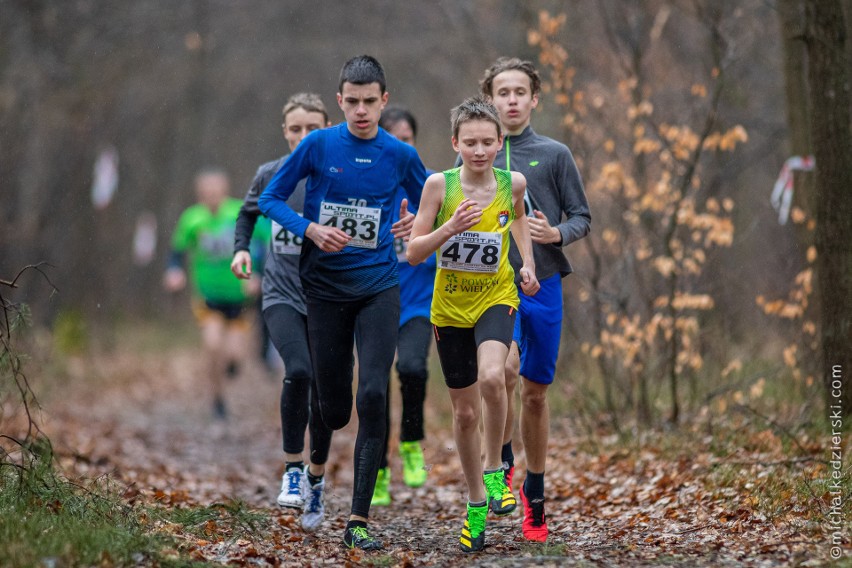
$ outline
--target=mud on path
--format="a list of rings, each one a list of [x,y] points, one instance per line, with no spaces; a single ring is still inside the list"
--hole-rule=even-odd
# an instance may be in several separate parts
[[[190,349],[175,349],[160,353],[117,353],[70,362],[67,382],[44,398],[43,424],[68,470],[90,475],[109,473],[129,487],[126,496],[170,507],[205,506],[237,499],[272,518],[272,528],[265,538],[186,540],[195,559],[244,565],[521,566],[754,566],[817,565],[827,550],[825,543],[801,533],[802,524],[767,519],[734,496],[715,493],[701,481],[712,467],[713,457],[700,452],[671,461],[653,450],[633,452],[609,448],[593,454],[582,452],[563,417],[554,416],[548,467],[548,510],[551,538],[547,545],[533,545],[522,540],[520,511],[504,519],[489,520],[486,552],[468,557],[456,549],[466,494],[454,451],[448,409],[435,406],[448,404],[438,389],[445,389],[440,376],[432,376],[427,411],[427,439],[424,446],[430,473],[426,486],[413,490],[402,485],[399,459],[392,454],[394,504],[388,508],[372,508],[373,533],[387,544],[385,552],[368,554],[346,550],[339,544],[351,497],[351,462],[358,417],[334,436],[327,476],[327,519],[315,534],[303,533],[295,516],[275,504],[283,467],[278,406],[281,379],[249,365],[228,386],[229,420],[214,420],[204,378],[198,375],[201,354]],[[519,452],[519,472],[523,470],[523,452]]]

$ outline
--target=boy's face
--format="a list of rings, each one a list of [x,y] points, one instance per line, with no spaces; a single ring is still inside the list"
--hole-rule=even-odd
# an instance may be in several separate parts
[[[491,168],[497,153],[502,146],[502,138],[495,123],[487,120],[470,120],[459,125],[458,136],[452,138],[453,149],[460,154],[465,166],[475,172],[485,171]]]
[[[310,112],[301,107],[297,107],[287,113],[284,119],[283,130],[284,136],[288,143],[291,153],[305,137],[311,132],[325,127],[324,118],[323,114],[319,112]]]
[[[401,141],[413,146],[415,141],[414,138],[414,133],[410,124],[405,120],[399,120],[394,123],[388,128],[388,132],[393,136]]]
[[[363,85],[344,82],[342,92],[337,94],[337,98],[340,109],[343,111],[349,131],[355,136],[364,139],[374,138],[378,132],[378,122],[382,111],[388,102],[388,92],[382,94],[379,83],[375,82]]]
[[[195,181],[196,196],[199,202],[215,213],[222,202],[228,197],[229,189],[229,181],[227,176],[217,173],[206,173],[198,176]]]
[[[532,94],[530,77],[521,70],[507,70],[495,76],[492,83],[492,101],[498,111],[502,125],[509,134],[519,134],[529,124],[532,111],[537,106],[538,96]]]

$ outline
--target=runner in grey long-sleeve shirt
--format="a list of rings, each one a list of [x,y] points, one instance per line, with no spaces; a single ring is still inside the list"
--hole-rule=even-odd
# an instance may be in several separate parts
[[[573,270],[563,251],[564,247],[586,236],[590,232],[591,215],[582,182],[571,152],[565,145],[535,133],[530,125],[532,111],[537,106],[541,82],[533,63],[515,58],[500,58],[486,70],[480,84],[482,93],[491,98],[498,111],[504,131],[504,145],[494,161],[495,167],[521,172],[527,179],[526,209],[529,220],[537,276],[542,289],[534,296],[521,295],[512,346],[506,364],[506,383],[510,404],[504,436],[503,457],[507,485],[511,486],[514,470],[511,442],[514,421],[513,410],[514,390],[521,375],[521,390],[520,430],[526,453],[527,475],[520,492],[524,515],[522,529],[525,538],[535,541],[546,541],[548,533],[544,510],[544,476],[549,428],[549,414],[546,393],[554,378],[559,349],[562,323],[562,278]],[[513,242],[510,251],[510,261],[518,274],[520,256]]]
[[[299,254],[302,238],[294,235],[274,223],[268,258],[263,270],[262,293],[262,311],[276,304],[288,305],[302,315],[306,315],[306,305],[299,275]],[[259,167],[245,199],[238,218],[235,236],[235,253],[242,250],[248,250],[252,231],[257,220],[262,214],[257,206],[257,200],[265,187],[284,162],[287,156],[263,164]],[[301,214],[304,201],[305,181],[303,179],[287,203]]]
[[[264,270],[262,285],[262,312],[273,343],[284,361],[285,369],[280,405],[285,469],[277,501],[280,506],[302,509],[302,527],[308,530],[315,530],[324,518],[323,492],[325,487],[323,477],[333,432],[322,421],[311,363],[307,330],[307,310],[299,274],[299,263],[302,239],[273,222],[269,255]],[[286,156],[259,166],[239,213],[235,234],[235,254],[230,268],[238,278],[248,278],[251,273],[251,259],[248,250],[252,232],[261,213],[258,207],[258,199],[269,182],[286,160]],[[309,132],[328,126],[328,114],[318,94],[298,93],[289,99],[283,110],[283,131],[291,152]],[[297,213],[302,214],[306,184],[303,179],[287,202]],[[310,434],[310,464],[305,468],[303,456],[306,426]]]

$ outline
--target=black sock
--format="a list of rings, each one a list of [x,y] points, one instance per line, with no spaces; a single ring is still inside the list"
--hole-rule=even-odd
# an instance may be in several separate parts
[[[238,375],[239,371],[239,365],[237,361],[232,360],[228,362],[226,369],[226,375],[230,378],[234,378]]]
[[[528,500],[544,498],[544,472],[539,473],[528,472],[523,486],[524,492]]]
[[[501,451],[501,460],[509,465],[510,469],[514,464],[514,457],[512,449],[512,445],[511,440],[503,445]]]
[[[312,487],[316,485],[322,481],[324,476],[323,475],[315,476],[308,470],[307,477],[310,486]]]
[[[366,521],[356,520],[349,520],[346,525],[346,530],[349,530],[350,528],[361,527],[365,528],[367,527],[367,523]]]
[[[472,502],[468,502],[469,506],[472,507],[482,507],[486,506],[488,502],[487,499],[480,502],[475,502],[477,503]]]
[[[302,470],[304,469],[304,462],[302,461],[299,461],[295,462],[285,462],[285,471],[295,468]]]

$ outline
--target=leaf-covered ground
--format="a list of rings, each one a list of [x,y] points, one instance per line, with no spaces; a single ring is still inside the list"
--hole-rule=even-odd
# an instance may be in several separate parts
[[[109,473],[127,487],[123,496],[130,502],[156,505],[163,513],[148,520],[150,530],[177,536],[175,555],[218,564],[286,566],[814,566],[829,562],[827,455],[820,440],[801,439],[792,448],[777,431],[751,424],[740,430],[718,428],[713,432],[686,426],[677,434],[646,435],[641,442],[626,443],[611,435],[578,435],[569,416],[554,415],[547,474],[550,542],[536,546],[521,539],[520,513],[488,522],[486,551],[466,556],[456,549],[466,495],[453,445],[444,384],[437,375],[430,382],[425,449],[431,471],[426,486],[412,490],[402,485],[399,461],[394,455],[393,506],[372,509],[372,531],[387,543],[384,553],[349,552],[339,544],[351,496],[351,454],[357,418],[335,436],[327,476],[328,518],[314,535],[301,531],[297,517],[275,505],[282,465],[278,402],[280,381],[252,366],[227,386],[232,415],[227,422],[213,421],[198,352],[178,349],[157,353],[120,351],[68,362],[63,383],[51,385],[44,397],[43,425],[68,473],[92,476]],[[523,477],[523,451],[519,452],[519,482]],[[843,554],[850,556],[847,526]]]

